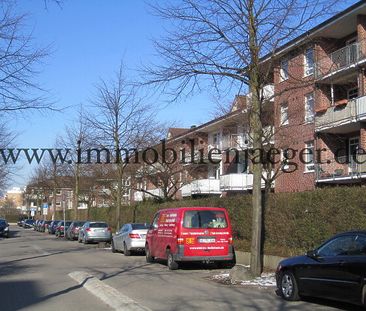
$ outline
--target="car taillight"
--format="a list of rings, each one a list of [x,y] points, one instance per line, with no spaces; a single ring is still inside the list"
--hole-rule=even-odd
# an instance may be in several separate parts
[[[184,238],[178,237],[177,238],[177,244],[184,244]]]
[[[112,231],[111,227],[107,227],[109,228],[107,230],[111,232]]]
[[[129,236],[131,239],[140,239],[140,235],[138,234],[130,233]]]
[[[232,244],[233,243],[233,239],[234,238],[230,237],[228,239],[229,244]]]
[[[89,232],[92,230],[90,228],[86,228],[86,231]]]

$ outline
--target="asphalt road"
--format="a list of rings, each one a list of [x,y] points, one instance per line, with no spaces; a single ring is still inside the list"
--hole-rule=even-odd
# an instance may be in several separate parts
[[[109,306],[91,293],[84,287],[73,280],[68,274],[75,271],[84,271],[96,276],[104,284],[111,286],[123,295],[154,311],[207,310],[240,310],[257,311],[272,310],[276,311],[319,310],[363,310],[355,306],[322,300],[313,299],[294,303],[285,302],[274,294],[274,288],[266,289],[221,284],[210,280],[211,276],[222,271],[212,268],[208,270],[206,266],[194,265],[186,266],[176,271],[169,271],[163,262],[159,263],[147,264],[143,256],[134,256],[128,257],[118,253],[114,254],[108,249],[100,248],[96,245],[85,245],[57,238],[46,233],[41,233],[12,226],[10,239],[0,239],[0,311],[17,310],[38,310],[42,311],[57,310],[113,310]]]

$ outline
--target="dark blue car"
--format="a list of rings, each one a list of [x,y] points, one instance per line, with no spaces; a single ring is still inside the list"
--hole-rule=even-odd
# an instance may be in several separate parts
[[[8,238],[9,236],[9,225],[5,219],[0,219],[0,236],[3,236]]]
[[[342,233],[335,236],[314,250],[310,251],[305,255],[286,259],[280,262],[276,272],[277,288],[277,293],[286,300],[298,300],[303,296],[311,296],[344,301],[355,304],[366,305],[366,231],[355,231]]]

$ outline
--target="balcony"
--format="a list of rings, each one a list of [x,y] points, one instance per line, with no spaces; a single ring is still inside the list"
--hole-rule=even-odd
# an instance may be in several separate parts
[[[365,60],[365,46],[366,42],[360,41],[346,46],[329,54],[322,58],[318,60],[315,64],[315,78],[318,79],[325,78],[333,75],[348,68],[356,67],[355,65]]]
[[[232,134],[230,135],[224,136],[222,140],[221,149],[222,150],[233,148],[240,150],[248,149],[252,146],[251,142],[249,139],[248,135],[242,134]]]
[[[327,130],[333,128],[338,127],[366,119],[366,96],[362,96],[352,100],[348,101],[347,105],[343,106],[333,106],[328,108],[324,114],[315,116],[315,130],[318,132]]]
[[[355,179],[366,178],[366,154],[356,154],[356,160],[351,156],[342,156],[335,159],[330,159],[322,160],[322,164],[315,164],[316,172],[316,182],[339,183],[341,182],[346,183],[354,182]]]
[[[232,174],[224,175],[220,176],[220,187],[221,191],[238,191],[249,190],[253,188],[253,174],[241,173],[243,174],[240,173],[236,174]],[[264,187],[264,182],[262,179],[262,187]]]
[[[181,189],[182,197],[190,197],[188,196],[203,194],[201,195],[212,194],[221,194],[220,187],[220,180],[218,179],[199,179],[201,180],[196,180],[190,183],[191,184],[184,185]]]

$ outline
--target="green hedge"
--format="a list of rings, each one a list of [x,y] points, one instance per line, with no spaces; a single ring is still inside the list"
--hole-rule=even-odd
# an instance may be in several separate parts
[[[270,194],[268,201],[268,206],[265,212],[265,239],[264,250],[266,254],[286,256],[302,253],[307,250],[311,249],[334,234],[343,231],[355,229],[366,229],[366,192],[364,187],[334,187],[299,193],[290,193]],[[175,201],[160,203],[146,201],[134,206],[123,207],[121,213],[121,223],[130,222],[150,222],[155,212],[161,208],[191,206],[213,206],[226,207],[229,213],[233,228],[236,248],[246,251],[250,250],[251,228],[251,194],[223,198],[215,197]],[[79,211],[79,219],[102,220],[106,221],[116,230],[115,207],[107,208],[92,208],[88,211]],[[74,219],[72,211],[68,211],[67,218]],[[56,216],[61,219],[61,213]]]

